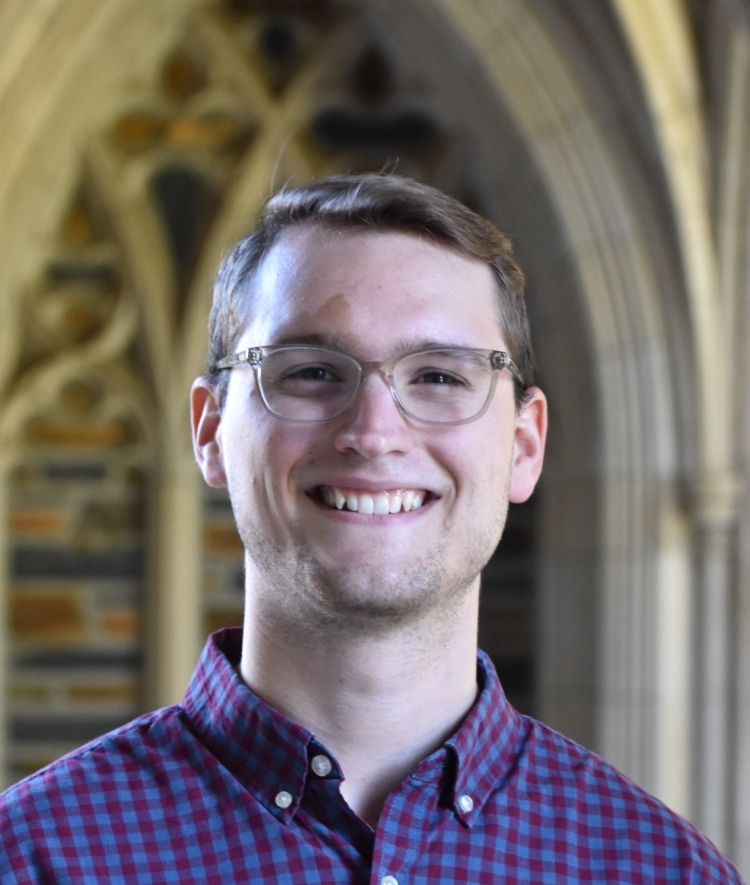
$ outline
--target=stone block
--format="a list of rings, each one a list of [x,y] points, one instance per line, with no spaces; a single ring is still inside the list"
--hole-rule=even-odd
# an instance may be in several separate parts
[[[27,426],[25,436],[29,443],[39,445],[51,445],[81,448],[116,448],[137,442],[138,435],[133,424],[122,419],[114,420],[106,423],[89,425],[71,424],[63,424],[42,418],[35,418]]]
[[[54,761],[61,754],[57,753],[46,753],[44,754],[35,754],[11,761],[9,768],[9,774],[12,780],[19,780],[32,774]]]
[[[224,555],[230,554],[234,556],[242,556],[244,553],[244,547],[235,527],[232,523],[223,525],[215,525],[207,527],[204,533],[204,548],[206,552],[215,554]]]
[[[47,508],[19,508],[12,511],[10,515],[10,522],[12,531],[19,534],[36,535],[43,535],[59,533],[63,531],[67,522],[67,514],[63,510]]]
[[[57,643],[82,640],[85,636],[85,625],[75,586],[50,590],[18,590],[11,593],[10,608],[10,625],[12,637],[17,640]]]
[[[113,609],[105,610],[102,614],[102,624],[106,632],[112,636],[118,638],[137,639],[140,633],[140,619],[139,614],[136,610],[122,608],[124,609]]]
[[[204,615],[204,630],[206,635],[226,627],[242,626],[243,620],[243,611],[240,609],[217,609],[208,611]]]
[[[37,743],[67,742],[76,745],[81,745],[118,727],[128,720],[123,716],[102,716],[85,718],[53,715],[47,716],[15,716],[11,718],[9,731],[12,739],[30,744]]]
[[[44,704],[50,699],[50,690],[45,686],[39,685],[17,684],[11,684],[9,687],[9,695],[11,702],[27,705],[39,705]]]
[[[531,658],[534,652],[534,640],[533,619],[528,605],[486,593],[481,599],[479,623],[479,645],[491,655],[510,652],[517,653],[525,653]]]
[[[97,704],[135,704],[138,700],[138,693],[137,686],[132,683],[114,683],[110,684],[80,683],[71,685],[67,688],[67,695],[71,701],[78,703]]]
[[[91,501],[85,508],[80,521],[79,530],[88,529],[106,532],[122,532],[142,528],[144,521],[144,508],[140,502],[124,501]]]
[[[79,646],[71,648],[53,648],[26,650],[15,655],[16,667],[26,671],[37,671],[51,669],[67,669],[81,671],[104,670],[108,671],[135,670],[142,665],[142,651],[137,648],[108,647],[104,648],[98,647],[88,648]]]
[[[38,548],[18,548],[13,552],[12,567],[14,576],[18,578],[61,578],[120,579],[137,578],[141,576],[143,568],[143,558],[142,551],[137,549],[119,549],[100,551],[82,552],[42,547]]]

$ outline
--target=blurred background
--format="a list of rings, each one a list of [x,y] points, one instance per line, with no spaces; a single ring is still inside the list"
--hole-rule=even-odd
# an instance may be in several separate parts
[[[0,0],[0,739],[3,777],[8,784],[141,711],[179,700],[207,633],[242,617],[242,551],[225,494],[205,488],[191,459],[186,392],[203,365],[212,276],[224,252],[251,227],[266,196],[277,187],[340,171],[388,170],[435,184],[489,217],[513,239],[526,278],[540,382],[552,403],[549,453],[543,483],[528,504],[512,509],[506,536],[485,574],[480,633],[514,704],[597,751],[699,826],[750,875],[750,510],[742,491],[750,445],[747,345],[750,334],[750,0],[126,0]]]

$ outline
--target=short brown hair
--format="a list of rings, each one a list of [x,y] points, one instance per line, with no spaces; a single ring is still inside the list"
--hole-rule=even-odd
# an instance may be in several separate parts
[[[250,319],[250,292],[253,277],[263,259],[285,229],[298,224],[317,224],[323,229],[405,233],[425,238],[490,265],[497,283],[499,316],[510,355],[518,367],[521,380],[516,386],[516,400],[520,404],[523,392],[534,384],[534,366],[524,296],[524,276],[513,257],[511,243],[493,224],[458,201],[433,188],[404,177],[389,174],[336,175],[277,193],[267,201],[255,230],[237,243],[223,261],[216,277],[209,326],[208,374],[217,385],[220,403],[224,402],[227,374],[216,369],[217,361],[233,352]]]

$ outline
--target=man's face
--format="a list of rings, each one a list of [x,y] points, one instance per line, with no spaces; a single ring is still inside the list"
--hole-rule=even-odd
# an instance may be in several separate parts
[[[199,380],[193,390],[194,430],[197,457],[208,483],[228,486],[239,531],[248,552],[249,592],[258,595],[257,603],[307,622],[350,624],[363,630],[447,610],[468,592],[478,591],[478,575],[500,539],[509,499],[521,501],[530,495],[541,467],[546,414],[541,392],[517,414],[510,374],[501,372],[490,408],[474,422],[451,427],[413,423],[399,411],[381,374],[369,374],[357,402],[343,414],[324,423],[304,424],[278,419],[265,410],[250,366],[232,369],[224,409],[220,414],[207,382]],[[400,234],[333,232],[302,226],[286,232],[260,266],[252,299],[252,321],[235,349],[284,343],[326,343],[366,361],[379,361],[421,348],[440,345],[507,350],[498,321],[494,279],[488,266],[417,237]],[[356,512],[330,505],[354,495],[360,510],[370,510],[365,499],[396,501],[400,491],[401,500],[423,501],[414,509],[384,514]]]

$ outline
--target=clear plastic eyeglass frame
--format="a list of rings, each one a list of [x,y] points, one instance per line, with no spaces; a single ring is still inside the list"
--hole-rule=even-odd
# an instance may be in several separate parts
[[[433,348],[411,352],[383,361],[362,361],[347,353],[318,345],[294,345],[262,346],[251,347],[223,358],[216,363],[215,370],[226,370],[248,364],[253,370],[264,407],[277,418],[298,423],[322,423],[333,419],[344,413],[357,401],[365,380],[371,373],[378,372],[384,377],[394,401],[401,412],[411,420],[424,424],[453,425],[468,423],[481,417],[487,409],[494,393],[498,372],[507,369],[519,387],[524,389],[519,370],[508,354],[503,351],[456,347]],[[416,415],[405,406],[398,393],[393,374],[395,368],[402,360],[425,355],[446,353],[473,355],[485,362],[492,375],[486,396],[481,406],[475,413],[457,420],[432,420]],[[323,417],[309,418],[291,417],[278,412],[270,403],[264,384],[262,372],[263,361],[274,354],[292,351],[329,353],[339,360],[344,359],[357,369],[357,380],[347,401],[334,412]]]

